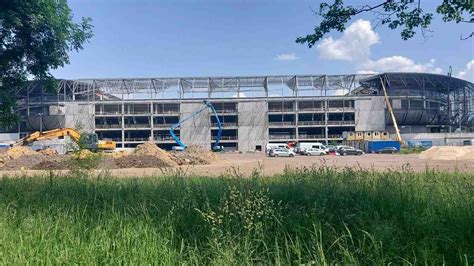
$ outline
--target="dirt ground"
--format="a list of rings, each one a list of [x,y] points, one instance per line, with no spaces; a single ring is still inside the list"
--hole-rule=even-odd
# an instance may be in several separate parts
[[[217,155],[221,158],[217,161],[206,165],[193,165],[179,166],[164,168],[133,168],[115,169],[107,170],[108,174],[121,177],[161,175],[171,171],[179,171],[188,175],[201,175],[218,176],[222,174],[230,173],[234,175],[239,175],[246,176],[257,170],[264,175],[268,175],[280,173],[287,167],[291,168],[319,166],[324,165],[341,169],[345,167],[369,169],[380,171],[391,169],[395,170],[408,169],[415,171],[423,171],[427,168],[448,171],[474,172],[474,164],[472,160],[432,160],[420,159],[418,155],[410,155],[368,154],[360,156],[297,156],[293,158],[271,158],[262,153],[249,154],[227,153]],[[31,175],[48,173],[48,171],[40,170],[25,170],[21,171],[1,171],[0,176],[9,175]],[[67,171],[62,170],[58,170],[57,173],[67,173]],[[105,170],[96,170],[95,173],[103,173]]]

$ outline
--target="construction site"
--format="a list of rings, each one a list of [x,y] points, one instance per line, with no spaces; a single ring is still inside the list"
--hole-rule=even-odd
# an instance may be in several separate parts
[[[103,168],[121,168],[132,167],[149,168],[167,166],[208,164],[219,159],[210,151],[250,153],[267,152],[270,145],[285,144],[288,149],[297,143],[320,143],[326,146],[349,145],[368,152],[367,141],[397,141],[403,146],[429,148],[433,146],[472,146],[474,142],[474,85],[467,81],[443,75],[416,73],[385,73],[372,75],[304,75],[168,78],[59,80],[57,90],[49,90],[32,81],[18,93],[18,113],[21,119],[16,128],[4,129],[0,141],[4,147],[13,146],[29,146],[34,154],[22,151],[18,155],[4,155],[3,158],[17,159],[25,155],[34,155],[38,160],[28,160],[28,169],[50,169],[58,159],[43,161],[45,154],[68,154],[71,139],[78,143],[80,134],[87,134],[90,138],[89,149],[112,151],[113,162],[105,160]],[[22,167],[20,162],[1,163],[6,168],[17,169]],[[150,144],[159,151],[153,149],[147,153],[140,153],[144,146],[150,148]],[[468,159],[473,155],[468,152],[454,159]],[[159,161],[146,157],[158,154]],[[192,154],[201,154],[196,159]],[[137,160],[137,155],[146,156]]]

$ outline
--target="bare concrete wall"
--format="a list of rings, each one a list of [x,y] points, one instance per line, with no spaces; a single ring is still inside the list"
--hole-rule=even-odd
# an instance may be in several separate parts
[[[257,145],[260,145],[264,150],[265,145],[268,141],[268,106],[266,101],[257,101],[253,102],[238,102],[238,150],[244,152],[251,151],[255,151]]]
[[[211,140],[210,121],[210,113],[208,109],[204,110],[204,111],[183,123],[180,130],[180,138],[183,143],[187,145],[197,145],[201,146],[206,149],[210,149]],[[180,103],[180,119],[183,119],[189,116],[194,112],[204,107],[203,103]]]
[[[88,132],[93,132],[95,127],[94,110],[95,106],[91,104],[79,103],[65,103],[65,120],[64,127],[68,127],[73,128],[81,127],[83,131]]]
[[[385,130],[385,124],[386,126],[385,117],[385,105],[384,98],[380,96],[381,97],[373,97],[365,99],[361,99],[355,100],[355,125],[356,123],[355,131],[381,131]]]

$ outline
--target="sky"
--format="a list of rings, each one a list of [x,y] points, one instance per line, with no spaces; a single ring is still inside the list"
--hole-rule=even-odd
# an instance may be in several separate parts
[[[409,72],[424,72],[446,74],[452,65],[454,76],[474,81],[474,38],[466,41],[460,41],[460,34],[467,35],[474,31],[474,25],[445,23],[436,16],[431,28],[431,37],[425,39],[419,34],[407,41],[400,40],[399,30],[391,30],[384,26],[377,26],[371,14],[357,16],[348,24],[345,33],[333,32],[311,49],[304,45],[295,43],[296,38],[310,33],[320,20],[313,13],[322,1],[294,0],[154,0],[70,0],[69,4],[76,18],[91,16],[95,35],[84,47],[83,51],[70,53],[70,64],[51,72],[58,78],[74,79],[83,78],[116,78],[161,77],[273,75],[286,74],[344,74],[398,71]],[[441,0],[422,1],[424,10],[432,11]],[[353,1],[345,1],[357,7],[371,1]]]

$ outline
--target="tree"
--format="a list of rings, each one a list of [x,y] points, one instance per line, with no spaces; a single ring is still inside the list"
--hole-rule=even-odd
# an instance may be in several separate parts
[[[16,93],[29,78],[42,83],[46,89],[55,89],[56,81],[50,71],[69,63],[68,52],[82,50],[84,44],[93,36],[91,18],[83,18],[77,23],[73,21],[73,15],[66,0],[2,0],[0,4],[0,128],[10,127],[17,122],[18,117],[15,113],[16,101]]]
[[[374,15],[378,25],[386,25],[391,29],[402,28],[401,33],[401,38],[406,41],[415,35],[415,29],[419,29],[425,38],[433,18],[433,13],[426,13],[422,8],[422,0],[389,0],[381,1],[374,5],[365,5],[360,7],[356,7],[344,4],[344,0],[334,0],[334,4],[322,3],[319,6],[319,11],[314,13],[323,19],[314,29],[314,33],[296,39],[296,43],[306,44],[311,48],[328,33],[334,30],[341,32],[345,30],[346,24],[354,17],[362,13],[370,12]],[[444,22],[467,23],[474,23],[474,0],[442,0],[441,4],[436,8],[436,13],[439,14]],[[461,37],[461,39],[467,39],[474,36],[474,32],[466,37]]]

